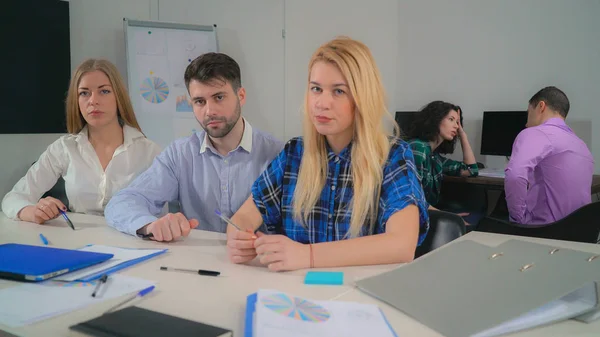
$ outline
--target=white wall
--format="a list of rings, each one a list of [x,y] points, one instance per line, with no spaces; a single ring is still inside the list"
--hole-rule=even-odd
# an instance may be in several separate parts
[[[600,1],[526,0],[471,0],[431,1],[405,0],[400,2],[398,20],[400,57],[397,74],[398,97],[395,104],[398,110],[417,109],[433,99],[447,100],[461,106],[465,113],[465,126],[478,160],[492,167],[502,167],[505,162],[504,158],[479,155],[481,122],[483,110],[526,110],[529,98],[544,86],[553,85],[565,91],[571,101],[571,109],[567,121],[575,131],[591,148],[596,159],[596,172],[600,167],[600,137],[592,137],[592,129],[598,133],[600,117],[596,108],[596,100],[600,87],[600,45],[598,37],[600,26],[597,16],[600,11]]]
[[[123,18],[139,20],[156,20],[156,6],[159,0],[104,0],[100,1],[88,0],[70,0],[71,63],[73,71],[80,63],[89,58],[102,58],[113,61],[126,81],[126,68],[125,47],[123,25]]]
[[[37,134],[33,135],[25,134],[0,134],[0,156],[1,160],[0,169],[0,202],[6,193],[10,191],[14,185],[26,172],[29,167],[38,159],[41,154],[50,144],[61,136],[60,134]]]
[[[126,74],[122,18],[198,24],[217,24],[220,50],[233,56],[241,64],[243,85],[248,89],[248,102],[243,112],[255,126],[285,140],[301,133],[300,110],[306,86],[307,64],[312,53],[318,46],[337,35],[347,35],[361,40],[370,47],[382,73],[392,111],[417,109],[433,99],[450,100],[465,109],[465,127],[476,153],[479,153],[481,115],[484,110],[525,109],[529,98],[544,85],[556,85],[568,94],[572,106],[568,121],[591,147],[597,163],[595,171],[600,172],[600,137],[591,135],[600,128],[600,116],[595,109],[594,100],[600,88],[600,45],[597,34],[600,24],[596,17],[600,10],[600,1],[528,0],[452,0],[399,0],[302,0],[71,0],[71,40],[72,69],[89,56],[106,58],[114,62],[122,73]],[[58,135],[0,135],[0,157],[5,158],[0,168],[0,196],[7,192],[29,166]],[[503,158],[478,156],[479,160],[495,168],[504,164]],[[287,39],[280,38],[284,27]]]

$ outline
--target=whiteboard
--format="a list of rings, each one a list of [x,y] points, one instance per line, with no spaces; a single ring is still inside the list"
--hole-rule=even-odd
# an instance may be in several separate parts
[[[137,119],[145,135],[163,148],[177,138],[189,136],[201,128],[194,116],[191,104],[184,80],[184,72],[189,63],[201,54],[218,51],[218,46],[216,32],[216,25],[208,26],[132,20],[124,18],[124,27],[126,50],[128,88]]]

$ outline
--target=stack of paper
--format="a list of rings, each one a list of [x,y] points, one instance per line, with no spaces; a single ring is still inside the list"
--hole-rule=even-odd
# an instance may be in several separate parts
[[[154,284],[154,282],[116,274],[110,276],[106,284],[102,285],[99,294],[95,297],[91,296],[97,281],[85,282],[70,282],[48,281],[34,284],[30,283],[0,290],[0,324],[15,327],[29,324],[82,308],[106,300],[137,292]]]
[[[480,169],[478,175],[484,177],[488,177],[503,178],[505,177],[505,173],[504,169],[503,169],[483,168],[485,169]]]

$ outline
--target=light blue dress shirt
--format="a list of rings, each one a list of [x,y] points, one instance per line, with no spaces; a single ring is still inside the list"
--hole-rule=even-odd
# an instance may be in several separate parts
[[[109,225],[123,232],[135,235],[137,230],[154,221],[161,216],[165,203],[178,201],[182,212],[188,219],[197,219],[199,223],[198,229],[220,232],[225,232],[226,224],[213,212],[217,209],[230,218],[251,194],[251,185],[283,148],[284,144],[268,134],[252,129],[251,124],[244,120],[245,126],[240,146],[223,157],[212,145],[204,131],[198,132],[189,137],[176,140],[157,156],[150,168],[135,179],[130,185],[114,195],[106,207],[105,216]]]

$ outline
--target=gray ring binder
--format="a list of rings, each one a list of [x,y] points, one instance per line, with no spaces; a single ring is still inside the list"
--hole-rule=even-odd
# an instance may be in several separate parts
[[[357,281],[356,285],[360,290],[385,302],[432,329],[447,337],[491,337],[571,319],[583,322],[590,322],[600,318],[600,268],[593,268],[588,262],[600,261],[600,255],[597,251],[587,252],[536,243],[515,239],[511,239],[493,248],[470,240],[464,240],[453,242],[412,262],[385,273]]]

